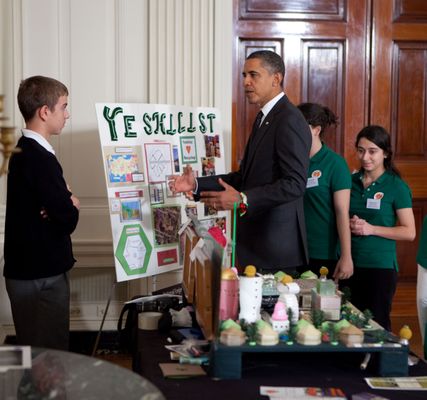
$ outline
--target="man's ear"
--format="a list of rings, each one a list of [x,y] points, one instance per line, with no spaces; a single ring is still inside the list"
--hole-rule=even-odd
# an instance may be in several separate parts
[[[37,112],[38,115],[41,120],[45,121],[47,118],[49,111],[50,111],[48,106],[46,105],[44,105],[38,109]]]
[[[279,72],[275,72],[277,73],[274,73],[273,86],[276,87],[281,85],[281,82],[283,78],[281,74]]]

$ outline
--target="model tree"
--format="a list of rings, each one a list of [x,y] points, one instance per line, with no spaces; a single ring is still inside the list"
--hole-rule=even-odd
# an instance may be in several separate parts
[[[313,309],[312,312],[312,321],[314,326],[318,329],[320,328],[322,324],[325,320],[325,312],[319,309]]]

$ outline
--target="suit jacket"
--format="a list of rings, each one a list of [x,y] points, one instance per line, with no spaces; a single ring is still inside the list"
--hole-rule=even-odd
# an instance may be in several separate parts
[[[301,113],[284,95],[267,115],[259,129],[250,136],[238,171],[221,176],[198,178],[198,193],[210,190],[223,190],[217,181],[219,177],[239,191],[247,194],[248,210],[245,215],[237,219],[236,246],[238,262],[241,267],[251,264],[258,268],[280,270],[308,264],[308,259],[303,206],[303,196],[305,191],[309,162],[309,153],[311,145],[311,134],[307,123]]]
[[[61,167],[55,156],[49,152],[33,139],[22,136],[19,140],[17,146],[21,148],[23,152],[12,155],[10,162],[7,186],[7,196],[4,253],[4,277],[12,279],[35,279],[58,275],[70,269],[75,261],[73,255],[70,235],[77,225],[79,212],[70,199],[71,193],[67,188]],[[43,218],[40,213],[42,209],[46,210],[48,218]]]

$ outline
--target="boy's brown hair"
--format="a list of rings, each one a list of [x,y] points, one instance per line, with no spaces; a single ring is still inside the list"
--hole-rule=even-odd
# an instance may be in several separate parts
[[[59,97],[68,95],[68,89],[64,84],[57,80],[52,78],[41,76],[33,76],[22,81],[19,88],[17,97],[18,105],[25,122],[27,122],[33,118],[37,110],[45,105],[53,112],[54,108],[58,101]]]

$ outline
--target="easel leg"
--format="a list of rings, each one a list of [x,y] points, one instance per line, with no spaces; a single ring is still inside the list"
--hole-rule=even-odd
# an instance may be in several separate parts
[[[99,343],[100,338],[105,320],[106,317],[108,312],[109,307],[113,293],[115,287],[115,283],[113,283],[111,288],[109,296],[107,302],[105,310],[103,314],[101,323],[96,339],[93,349],[92,353],[92,357],[93,357],[97,354],[96,353]]]

